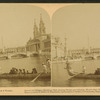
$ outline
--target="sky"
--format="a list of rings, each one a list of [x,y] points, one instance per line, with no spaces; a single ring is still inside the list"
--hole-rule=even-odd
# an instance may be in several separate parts
[[[20,5],[16,4],[0,4],[0,48],[2,48],[4,44],[4,46],[5,48],[12,47],[25,46],[27,41],[28,41],[30,37],[33,38],[33,31],[34,19],[36,19],[37,25],[39,24],[40,16],[41,13],[42,15],[42,17],[44,21],[46,28],[47,35],[49,33],[51,33],[50,20],[50,18],[47,12],[43,9],[42,8],[31,5],[27,5],[21,4],[23,5],[19,4]],[[3,45],[2,44],[3,41]]]
[[[70,5],[63,7],[59,9],[54,12],[52,17],[51,20],[50,19],[50,14],[48,15],[47,11],[37,6],[32,5],[16,4],[0,4],[0,48],[2,48],[2,41],[3,39],[3,44],[6,48],[11,47],[25,46],[30,37],[33,38],[33,30],[34,20],[35,18],[38,26],[40,18],[40,14],[41,12],[46,28],[46,32],[48,33],[52,33],[52,35],[59,36],[62,42],[64,42],[64,40],[65,34],[66,34],[68,41],[67,40],[68,48],[71,49],[88,48],[88,37],[89,39],[89,46],[93,48],[96,47],[96,48],[100,48],[100,4],[86,4]],[[51,22],[52,24],[52,29],[51,26]],[[49,21],[51,21],[52,19],[52,22]]]
[[[52,21],[52,35],[60,37],[60,39],[63,43],[64,41],[65,36],[66,34],[68,47],[70,49],[79,49],[88,48],[88,43],[89,45],[89,47],[94,48],[100,48],[100,4],[82,4],[78,5],[72,5],[64,7],[59,9],[53,14]]]

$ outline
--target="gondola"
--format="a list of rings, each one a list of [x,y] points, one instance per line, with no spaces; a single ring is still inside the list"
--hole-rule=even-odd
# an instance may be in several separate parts
[[[87,74],[81,73],[77,75],[72,78],[83,79],[100,79],[100,75],[92,74]]]
[[[31,80],[37,77],[40,73],[32,74],[28,73],[30,74],[15,74],[3,73],[4,74],[0,74],[0,79],[31,79]],[[51,75],[49,71],[48,73],[41,73],[41,74],[38,79],[41,80],[41,79],[46,80],[46,79],[49,80],[51,79]]]
[[[74,72],[70,66],[69,62],[66,63],[67,67],[66,65],[67,72],[70,78],[69,79],[75,78],[80,79],[100,79],[100,68],[96,68],[98,69],[94,72],[96,73],[85,74],[87,73],[82,73]]]

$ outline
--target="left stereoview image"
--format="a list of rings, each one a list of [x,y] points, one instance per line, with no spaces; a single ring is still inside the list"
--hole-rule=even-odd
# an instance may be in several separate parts
[[[29,5],[25,5],[11,4],[7,5],[3,4],[0,4],[0,87],[45,87],[51,86],[51,69],[50,65],[51,57],[51,35],[50,28],[51,30],[50,20],[49,16],[46,11],[41,8],[35,6]]]

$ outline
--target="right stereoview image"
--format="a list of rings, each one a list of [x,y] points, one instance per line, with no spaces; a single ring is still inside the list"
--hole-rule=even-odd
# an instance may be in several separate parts
[[[72,5],[61,8],[55,12],[55,13],[52,18],[52,86],[57,87],[99,87],[100,85],[100,6],[98,5],[89,5],[83,4],[85,5]]]

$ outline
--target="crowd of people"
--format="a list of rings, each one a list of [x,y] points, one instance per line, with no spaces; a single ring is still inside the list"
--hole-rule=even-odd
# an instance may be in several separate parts
[[[31,72],[27,71],[29,70],[22,69],[18,69],[13,67],[10,71],[9,74],[34,74],[38,73],[36,68],[33,68]],[[49,58],[46,60],[46,64],[42,63],[43,71],[43,73],[48,73],[48,68],[50,71],[51,67],[51,62]]]
[[[33,68],[31,72],[29,73],[29,71],[24,69],[22,69],[12,68],[9,73],[9,74],[36,74],[37,72],[36,68]]]

